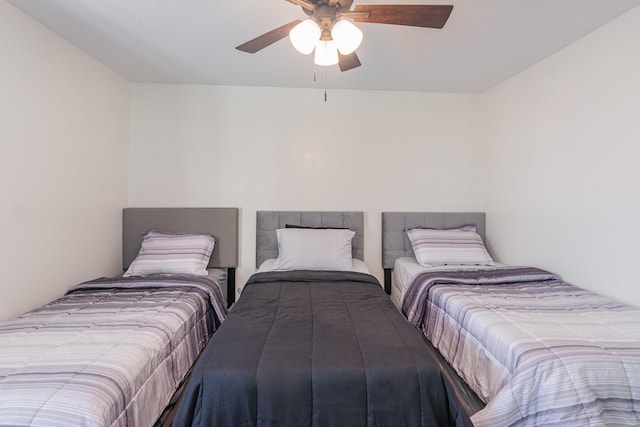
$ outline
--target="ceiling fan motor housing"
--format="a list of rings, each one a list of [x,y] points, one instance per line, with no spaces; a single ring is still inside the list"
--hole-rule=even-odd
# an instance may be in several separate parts
[[[312,18],[315,20],[323,31],[323,38],[327,32],[330,40],[330,31],[333,26],[338,19],[339,12],[338,11],[337,6],[331,6],[327,4],[323,4],[317,8]]]

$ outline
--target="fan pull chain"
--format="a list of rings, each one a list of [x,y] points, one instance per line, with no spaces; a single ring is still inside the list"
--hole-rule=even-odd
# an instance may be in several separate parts
[[[324,70],[324,102],[327,102],[327,67],[325,67]]]
[[[327,67],[323,67],[323,73],[324,93],[324,101],[327,102]],[[314,62],[313,75],[313,81],[316,82],[317,80],[317,66]]]

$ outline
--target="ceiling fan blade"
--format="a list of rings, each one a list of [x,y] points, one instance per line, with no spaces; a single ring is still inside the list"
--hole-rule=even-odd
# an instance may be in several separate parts
[[[360,66],[361,64],[358,57],[354,51],[346,56],[338,53],[339,57],[339,61],[338,63],[339,67],[342,72],[347,71]]]
[[[442,28],[447,21],[453,8],[453,5],[357,5],[354,10],[356,12],[369,12],[369,17],[365,18],[356,16],[353,18],[355,22],[362,22],[379,23],[400,25],[433,28]]]
[[[291,29],[301,22],[301,20],[296,20],[291,22],[266,33],[236,47],[237,50],[243,51],[249,53],[255,53],[284,38],[288,36]]]
[[[289,2],[296,5],[303,7],[303,8],[311,11],[315,10],[316,6],[313,1],[305,0],[286,0]]]

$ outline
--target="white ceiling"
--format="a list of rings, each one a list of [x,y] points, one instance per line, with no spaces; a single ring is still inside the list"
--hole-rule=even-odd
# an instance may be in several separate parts
[[[457,0],[440,2],[431,0],[355,0],[353,4],[453,4],[454,8],[448,23],[441,30],[368,23],[357,23],[364,33],[364,40],[357,53],[362,63],[361,67],[342,73],[337,66],[318,68],[318,82],[313,81],[313,57],[297,53],[286,38],[253,55],[238,51],[234,47],[290,21],[306,17],[301,8],[283,0],[7,0],[7,1],[133,82],[292,87],[322,87],[325,77],[327,88],[460,92],[482,92],[507,79],[634,7],[640,4],[640,0]]]

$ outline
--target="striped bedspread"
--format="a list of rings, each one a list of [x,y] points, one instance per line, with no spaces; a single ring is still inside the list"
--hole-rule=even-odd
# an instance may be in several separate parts
[[[505,267],[488,270],[427,272],[417,275],[412,282],[403,302],[402,311],[414,326],[421,328],[426,336],[487,405],[471,418],[475,426],[636,426],[640,425],[640,310],[563,282],[559,277],[539,269],[523,267]]]
[[[44,306],[0,324],[0,425],[23,426],[150,426],[156,421],[195,359],[227,312],[217,283],[205,278],[156,277],[94,280],[71,288],[65,296]]]

